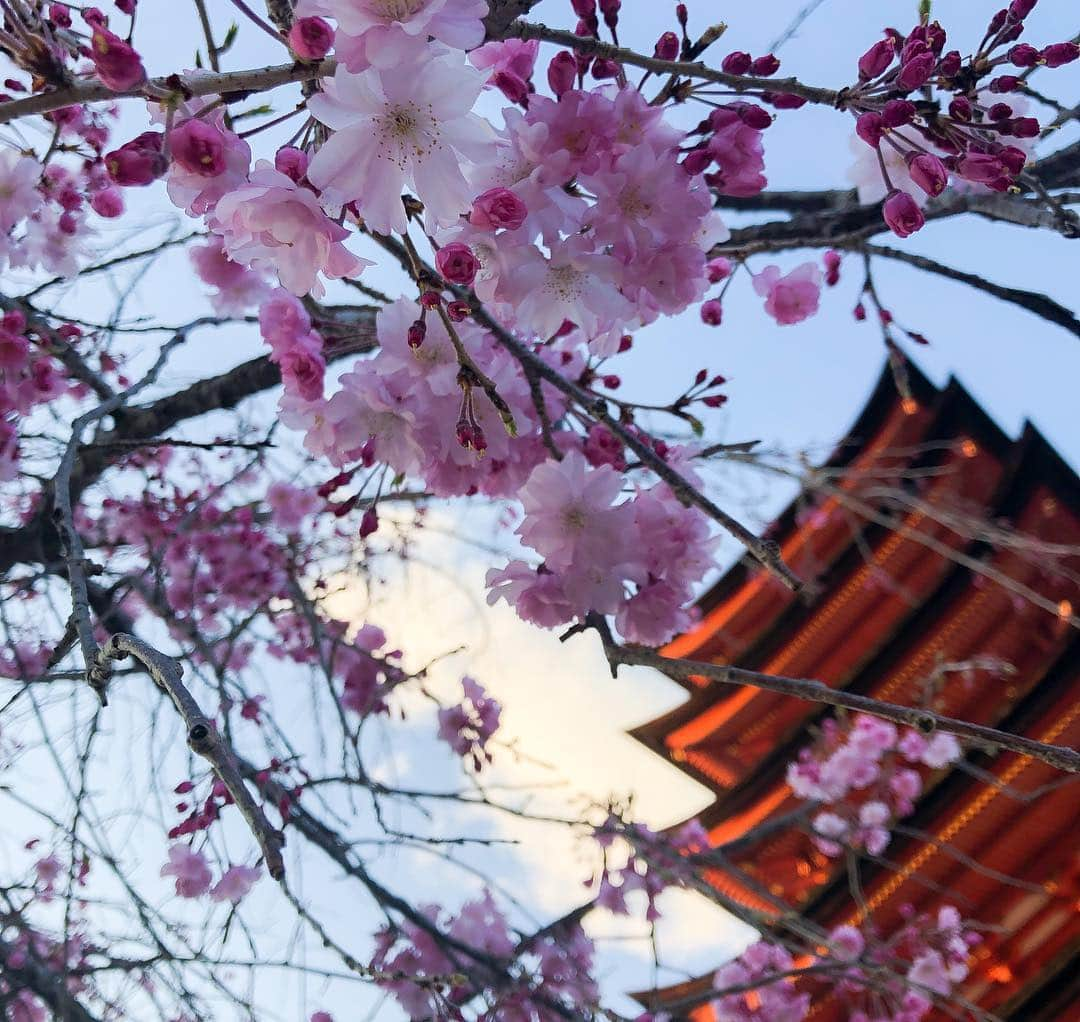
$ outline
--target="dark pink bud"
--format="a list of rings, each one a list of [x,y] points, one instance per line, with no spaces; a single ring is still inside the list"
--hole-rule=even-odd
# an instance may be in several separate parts
[[[189,793],[194,789],[194,785],[190,780],[186,780],[179,783],[174,789],[174,793],[180,795]]]
[[[730,260],[724,257],[720,256],[709,261],[706,265],[707,278],[711,284],[716,284],[730,276],[732,269],[732,264]]]
[[[293,147],[283,147],[276,152],[274,160],[275,169],[284,174],[297,184],[306,176],[309,160],[307,153],[300,149]]]
[[[509,101],[516,104],[520,104],[525,102],[530,92],[528,83],[513,71],[505,70],[497,70],[491,79],[491,84],[498,88]]]
[[[1024,168],[1027,162],[1028,156],[1022,149],[1012,146],[1002,146],[996,153],[997,157],[1008,171],[1015,175],[1020,173]]]
[[[888,100],[881,112],[885,126],[892,128],[899,127],[910,123],[914,118],[916,111],[915,104],[908,100]]]
[[[440,273],[448,281],[452,283],[467,286],[472,284],[480,267],[479,262],[469,247],[462,242],[455,242],[442,247],[436,257],[436,263]]]
[[[902,66],[896,82],[900,88],[907,91],[919,88],[927,82],[932,75],[937,63],[937,57],[932,53],[926,52],[912,58]]]
[[[894,189],[885,201],[883,208],[883,216],[886,223],[892,231],[900,237],[905,238],[921,229],[925,223],[925,219],[920,208],[914,200],[908,193]]]
[[[710,408],[719,408],[728,401],[727,395],[717,394],[709,395],[702,398],[703,404]]]
[[[169,140],[173,160],[186,171],[206,177],[216,177],[226,171],[226,138],[221,130],[199,118],[192,118],[170,131]]]
[[[70,28],[72,24],[71,16],[69,8],[65,4],[59,3],[52,3],[49,7],[49,18],[57,27]]]
[[[409,326],[407,333],[407,343],[410,348],[415,350],[421,347],[424,342],[426,335],[426,324],[423,319],[418,319]]]
[[[799,109],[808,102],[804,97],[789,93],[777,93],[767,92],[762,94],[762,100],[768,103],[778,109]]]
[[[864,305],[860,302],[853,308],[853,315],[856,320],[860,322],[865,321],[866,317],[866,310]]]
[[[691,175],[696,175],[704,172],[712,163],[712,156],[707,148],[699,148],[689,153],[682,163],[684,170]]]
[[[98,8],[92,6],[83,9],[81,15],[85,23],[92,28],[107,26],[107,19],[103,12]]]
[[[97,214],[105,218],[117,218],[124,212],[124,203],[120,192],[115,188],[106,188],[93,194],[90,200],[90,206]]]
[[[859,60],[858,65],[860,79],[865,80],[876,78],[889,67],[895,57],[895,48],[892,39],[883,39],[876,43],[867,50]]]
[[[133,47],[118,36],[102,26],[95,26],[87,54],[93,62],[99,79],[111,90],[118,92],[131,90],[143,84],[146,80],[146,73],[140,57]]]
[[[993,121],[998,121],[1008,119],[1012,114],[1012,107],[1005,103],[995,103],[989,108],[988,113],[989,118]]]
[[[577,64],[573,55],[567,51],[561,51],[551,61],[548,68],[548,82],[556,97],[560,98],[566,93],[573,89],[577,71]]]
[[[1021,43],[1012,47],[1008,52],[1008,58],[1013,65],[1017,67],[1024,68],[1033,67],[1038,61],[1040,57],[1040,51],[1035,47],[1026,43]]]
[[[962,58],[959,51],[953,50],[945,54],[941,59],[938,66],[938,70],[941,75],[947,78],[953,78],[960,73],[962,65]]]
[[[780,60],[772,54],[768,54],[757,58],[751,63],[751,73],[755,76],[764,77],[768,77],[776,73],[780,67]]]
[[[753,62],[751,55],[743,51],[733,51],[724,57],[721,64],[721,68],[725,73],[735,75],[745,75],[750,69]]]
[[[988,35],[993,35],[999,32],[1005,24],[1009,13],[1007,9],[1001,9],[992,17],[987,29]]]
[[[437,291],[427,290],[420,297],[420,303],[423,308],[430,310],[438,308],[442,300],[440,295]]]
[[[621,385],[621,380],[619,376],[615,374],[608,374],[602,377],[602,382],[605,388],[612,389],[618,389]]]
[[[164,174],[168,167],[168,163],[162,152],[164,138],[161,132],[148,131],[141,134],[116,150],[107,154],[104,159],[105,166],[110,176],[115,183],[125,186],[145,186]]]
[[[886,129],[883,118],[880,114],[873,112],[865,112],[858,117],[856,123],[856,132],[860,138],[870,146],[875,148],[879,146]]]
[[[633,338],[629,335],[623,335],[620,339],[618,350],[618,353],[624,353],[632,349],[633,343]]]
[[[1046,46],[1040,55],[1048,68],[1055,68],[1076,61],[1080,56],[1080,45],[1073,42],[1062,42]]]
[[[362,539],[366,538],[376,532],[379,525],[377,512],[374,505],[364,511],[359,528],[359,537]]]
[[[527,206],[515,193],[505,188],[498,187],[487,190],[475,199],[470,216],[470,223],[479,228],[487,230],[496,230],[500,229],[515,230],[521,227],[528,214]]]
[[[907,162],[908,170],[913,182],[930,196],[936,196],[942,193],[948,184],[948,173],[942,161],[937,157],[930,154],[920,154],[910,157]]]
[[[746,125],[759,131],[766,129],[771,125],[773,119],[763,108],[749,103],[739,103],[733,105],[740,120]]]
[[[825,278],[827,286],[834,286],[839,282],[840,276],[839,272],[842,259],[841,254],[834,250],[827,250],[823,257],[823,264],[825,268]]]
[[[455,323],[462,322],[470,316],[471,310],[467,302],[456,300],[447,304],[447,312],[450,319]]]
[[[1022,21],[1027,18],[1036,5],[1037,0],[1013,0],[1009,8],[1009,16],[1018,21]]]
[[[135,12],[137,4],[137,0],[115,0],[116,7],[123,13],[129,16],[133,16]]]
[[[621,66],[618,62],[604,58],[597,58],[593,61],[591,74],[595,80],[608,80],[617,78],[621,71]]]
[[[949,115],[958,121],[967,122],[971,120],[972,114],[972,104],[965,96],[957,96],[950,102],[949,109]]]
[[[571,5],[576,15],[580,18],[595,18],[596,14],[596,0],[571,0]]]
[[[334,31],[330,24],[321,17],[298,17],[293,23],[288,34],[288,44],[294,55],[299,59],[305,61],[318,61],[325,57],[334,44]]]
[[[680,51],[680,41],[678,37],[675,33],[669,31],[664,33],[658,40],[654,49],[654,56],[659,59],[669,61],[673,61],[677,59]]]
[[[678,23],[685,29],[688,21],[688,9],[686,3],[680,3],[676,5],[676,15]]]
[[[1021,80],[1017,76],[1009,75],[1002,75],[991,80],[989,84],[989,89],[991,93],[998,94],[1008,93],[1016,90]]]
[[[721,302],[717,299],[711,299],[702,304],[700,312],[702,321],[707,325],[713,326],[717,326],[721,325],[722,319],[722,307]]]
[[[1007,122],[1007,133],[1018,138],[1035,138],[1039,135],[1041,128],[1038,120],[1030,117],[1019,117]]]
[[[621,0],[599,0],[599,7],[604,17],[605,23],[609,28],[614,28],[618,22],[618,17],[621,7]]]

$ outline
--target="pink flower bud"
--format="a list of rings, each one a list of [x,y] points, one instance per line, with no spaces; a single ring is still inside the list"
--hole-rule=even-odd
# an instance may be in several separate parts
[[[1073,42],[1063,42],[1046,46],[1040,55],[1048,68],[1055,68],[1076,61],[1080,56],[1080,45]]]
[[[779,109],[798,109],[805,105],[807,101],[804,97],[789,93],[780,93],[766,92],[761,95],[762,100]]]
[[[721,65],[722,70],[727,74],[738,75],[744,75],[749,71],[753,61],[751,55],[743,51],[734,51],[723,58]]]
[[[741,121],[748,126],[759,131],[766,129],[771,125],[773,119],[771,115],[761,107],[748,103],[737,103],[732,105]]]
[[[682,164],[685,171],[692,176],[702,173],[711,165],[713,159],[711,154],[707,148],[700,148],[694,150],[687,155]]]
[[[958,96],[952,99],[949,106],[949,113],[955,120],[966,122],[970,121],[972,116],[972,104],[966,97]]]
[[[461,322],[468,318],[471,313],[468,303],[460,300],[451,301],[447,306],[447,312],[450,319],[456,323]]]
[[[362,516],[359,530],[359,537],[362,539],[366,538],[376,532],[379,526],[378,515],[374,506],[367,509]]]
[[[436,264],[441,275],[451,283],[467,286],[472,284],[480,267],[479,261],[468,246],[460,242],[455,242],[442,247],[436,257]]]
[[[938,158],[930,154],[918,154],[910,157],[907,162],[909,173],[914,183],[930,196],[937,196],[944,190],[948,182],[948,172],[943,162]]]
[[[616,61],[605,58],[597,58],[593,60],[592,69],[592,75],[595,80],[610,80],[618,77],[621,71],[621,65]]]
[[[139,55],[132,46],[103,26],[95,26],[87,54],[93,62],[99,79],[111,90],[118,92],[131,90],[143,84],[146,80],[146,72]]]
[[[927,82],[932,75],[938,60],[932,52],[926,52],[912,58],[902,66],[897,79],[898,86],[905,91],[909,91],[919,88]]]
[[[173,160],[186,171],[205,177],[215,177],[226,171],[226,140],[222,131],[200,118],[191,118],[168,133]]]
[[[841,254],[834,250],[829,250],[824,253],[823,260],[823,264],[825,268],[825,281],[828,286],[834,286],[839,282],[840,276],[839,272],[842,259]]]
[[[876,78],[889,67],[895,57],[895,48],[892,39],[883,39],[876,43],[865,52],[858,62],[859,74],[860,79],[865,80]]]
[[[860,302],[853,308],[853,315],[857,322],[865,321],[867,313],[864,305]]]
[[[59,3],[52,3],[49,7],[49,18],[57,27],[66,28],[70,28],[72,24],[71,16],[69,8],[65,4]]]
[[[114,151],[105,155],[104,162],[109,175],[114,182],[123,186],[146,186],[164,174],[169,165],[162,152],[164,138],[161,132],[148,131],[141,134]]]
[[[516,104],[524,103],[529,95],[530,91],[528,83],[518,75],[512,71],[504,69],[499,69],[492,75],[491,84],[498,88],[509,101]]]
[[[1013,0],[1009,8],[1009,16],[1017,21],[1022,21],[1029,15],[1036,5],[1037,0]]]
[[[549,85],[558,99],[573,88],[577,72],[577,64],[573,55],[567,51],[561,51],[550,62],[547,73]]]
[[[500,229],[515,230],[521,227],[527,217],[528,211],[524,202],[513,192],[506,188],[496,187],[484,192],[474,200],[469,222],[479,228],[487,230],[496,230]]]
[[[302,17],[295,20],[288,34],[289,47],[297,58],[304,61],[318,61],[325,57],[334,44],[334,31],[328,22],[319,17]]]
[[[1039,122],[1036,118],[1026,117],[1019,117],[1007,122],[1007,133],[1018,138],[1036,138],[1040,133],[1041,127]]]
[[[91,208],[99,215],[105,218],[117,218],[124,212],[124,203],[120,192],[115,188],[110,187],[97,192],[92,195],[90,201]]]
[[[654,56],[659,59],[669,61],[673,61],[677,59],[680,51],[680,41],[678,37],[675,33],[669,31],[664,33],[658,40],[654,49]]]
[[[305,177],[309,161],[307,153],[295,147],[283,147],[275,153],[274,161],[275,169],[297,183]]]
[[[880,114],[873,112],[865,112],[858,117],[856,123],[856,134],[868,145],[874,148],[879,146],[886,129],[884,121]]]
[[[893,128],[902,126],[912,122],[916,113],[915,104],[908,100],[891,100],[886,103],[881,112],[884,123],[887,127]]]
[[[1021,81],[1017,76],[1009,75],[1002,75],[991,80],[989,84],[989,92],[996,94],[1001,94],[1015,91]],[[1045,50],[1043,55],[1045,56]]]
[[[724,257],[720,256],[709,261],[706,265],[707,278],[711,284],[716,284],[730,276],[732,269],[732,264],[730,260]]]
[[[133,16],[135,12],[137,4],[137,0],[115,0],[116,7],[123,13],[129,16]]]
[[[905,238],[921,229],[925,223],[925,219],[921,210],[915,201],[908,193],[894,189],[885,201],[883,208],[883,216],[886,223],[893,232],[901,238]]]
[[[751,73],[756,76],[763,77],[768,77],[776,73],[780,67],[780,60],[772,54],[768,54],[757,58],[751,64]]]
[[[702,321],[707,325],[713,326],[717,326],[721,325],[722,319],[722,307],[721,302],[717,299],[711,299],[702,304],[700,312]]]
[[[1002,121],[1012,116],[1012,107],[1005,103],[995,103],[989,107],[988,114],[991,121]]]
[[[576,15],[580,18],[595,18],[596,14],[596,0],[571,0],[571,5]]]
[[[941,59],[938,66],[939,74],[947,78],[955,78],[959,73],[962,66],[962,59],[959,51],[953,50],[945,54]]]
[[[415,350],[420,348],[424,342],[426,335],[426,322],[422,319],[418,319],[409,326],[407,333],[407,343],[410,349]]]
[[[423,308],[430,310],[438,308],[442,301],[441,295],[437,291],[427,290],[420,297],[420,303]]]
[[[1026,43],[1021,43],[1012,47],[1008,52],[1008,57],[1010,61],[1014,66],[1022,68],[1034,67],[1040,57],[1040,51],[1035,47]]]

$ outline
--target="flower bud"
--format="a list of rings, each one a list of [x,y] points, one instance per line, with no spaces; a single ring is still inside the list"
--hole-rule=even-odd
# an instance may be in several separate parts
[[[306,175],[309,159],[307,153],[300,149],[293,147],[283,147],[276,152],[274,159],[275,170],[284,174],[296,183],[300,182]]]
[[[856,123],[856,134],[868,145],[874,148],[878,147],[885,132],[886,128],[883,118],[880,114],[873,112],[865,112],[858,117]]]
[[[706,325],[713,326],[719,326],[722,322],[722,307],[721,302],[717,299],[711,299],[702,304],[700,311],[702,320]]]
[[[164,137],[161,132],[147,131],[126,143],[118,149],[107,154],[104,159],[106,169],[111,179],[116,183],[123,186],[145,186],[163,175],[168,168],[168,162],[162,152]]]
[[[952,118],[958,121],[967,122],[971,120],[973,109],[970,100],[963,96],[956,96],[951,101],[949,107],[949,113]]]
[[[456,300],[447,304],[447,312],[449,317],[453,322],[458,323],[463,321],[469,317],[471,310],[467,302]]]
[[[885,125],[890,128],[900,127],[910,123],[914,119],[916,112],[915,104],[908,100],[897,99],[888,101],[880,112]]]
[[[528,83],[513,71],[501,69],[492,74],[491,84],[498,88],[509,101],[516,104],[521,104],[525,102],[530,92]]]
[[[1040,133],[1041,128],[1039,122],[1036,118],[1028,117],[1019,117],[1007,122],[1007,133],[1018,138],[1036,138]]]
[[[953,50],[945,54],[941,59],[938,66],[938,71],[940,75],[946,78],[953,78],[960,73],[962,65],[962,58],[959,51]]]
[[[883,206],[883,216],[886,223],[897,236],[905,238],[921,229],[925,223],[925,219],[921,210],[912,197],[907,193],[900,190],[894,189],[887,198]]]
[[[410,349],[415,350],[419,349],[423,344],[426,336],[426,322],[422,319],[416,319],[409,327],[407,333],[407,343]]]
[[[874,44],[858,61],[859,75],[861,80],[869,80],[877,77],[885,71],[891,64],[895,55],[895,48],[892,39],[883,39]]]
[[[930,154],[920,153],[909,158],[907,164],[909,173],[915,184],[932,197],[941,194],[948,184],[948,172],[943,163],[939,158]]]
[[[621,71],[621,65],[616,61],[605,58],[594,58],[592,66],[592,77],[598,81],[614,79],[618,77]]]
[[[1062,42],[1047,46],[1042,50],[1041,57],[1048,68],[1055,68],[1077,60],[1080,56],[1080,45],[1074,42]]]
[[[680,50],[680,41],[678,37],[675,33],[669,31],[664,33],[658,40],[654,49],[654,56],[659,59],[667,61],[673,61],[678,58]]]
[[[753,61],[751,55],[743,51],[734,51],[723,58],[721,65],[722,71],[728,74],[737,75],[744,75],[749,71]]]
[[[1026,68],[1035,66],[1040,57],[1040,51],[1035,47],[1026,43],[1021,43],[1012,47],[1008,52],[1008,59],[1015,66],[1021,68]]]
[[[901,67],[897,80],[898,86],[907,92],[921,87],[929,80],[933,73],[938,60],[932,52],[924,52],[912,58]]]
[[[184,170],[205,177],[220,176],[226,169],[226,138],[221,130],[199,118],[191,118],[169,132],[169,142],[173,160]]]
[[[528,214],[527,206],[515,193],[506,188],[496,187],[484,192],[474,200],[469,219],[474,226],[487,230],[495,230],[502,229],[515,230],[521,227]]]
[[[480,267],[479,262],[469,247],[461,242],[454,242],[441,248],[436,257],[436,264],[441,275],[448,281],[452,283],[467,286],[472,284]]]
[[[132,46],[103,26],[96,25],[91,38],[91,44],[86,53],[93,62],[99,80],[111,90],[121,92],[131,90],[143,84],[147,77],[141,58]]]
[[[751,64],[751,72],[754,76],[763,77],[768,77],[776,73],[780,67],[780,60],[772,54],[768,54],[757,58]]]
[[[989,92],[996,94],[1001,94],[1015,91],[1020,83],[1020,79],[1016,76],[1010,75],[1002,75],[991,80],[989,84]]]
[[[364,539],[373,534],[378,530],[379,524],[377,512],[376,508],[374,506],[367,508],[362,516],[358,532],[360,538]]]
[[[551,61],[548,68],[548,79],[549,85],[557,98],[561,98],[564,94],[573,89],[577,72],[577,65],[574,57],[569,51],[561,51]]]
[[[1026,19],[1036,5],[1037,0],[1013,0],[1009,8],[1009,16],[1016,21],[1022,21]]]
[[[317,61],[323,59],[334,45],[334,30],[328,22],[319,17],[301,17],[294,21],[288,34],[288,43],[291,50],[298,59],[304,61]]]

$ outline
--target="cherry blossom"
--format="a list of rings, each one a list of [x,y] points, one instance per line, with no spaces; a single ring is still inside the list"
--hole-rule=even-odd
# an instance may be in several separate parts
[[[181,897],[190,899],[200,897],[209,890],[212,877],[211,870],[203,855],[183,844],[172,844],[168,851],[169,862],[160,869],[161,876],[172,876],[175,881],[175,891]]]
[[[261,874],[261,868],[237,865],[229,867],[210,891],[211,900],[219,902],[228,901],[235,904],[242,900],[248,893]]]
[[[753,289],[765,299],[765,311],[781,325],[789,325],[801,322],[814,314],[818,308],[822,278],[820,270],[815,263],[807,262],[782,277],[780,267],[768,266],[753,277]]]

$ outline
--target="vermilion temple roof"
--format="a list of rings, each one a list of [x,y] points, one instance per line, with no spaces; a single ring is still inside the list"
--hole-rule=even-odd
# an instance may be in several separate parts
[[[955,380],[939,391],[912,368],[909,395],[903,398],[886,372],[850,433],[818,475],[827,484],[813,505],[796,500],[769,531],[793,569],[820,584],[816,596],[802,602],[747,561],[740,562],[702,599],[699,625],[667,646],[664,655],[722,662],[772,674],[810,678],[895,703],[929,705],[940,712],[1057,744],[1080,745],[1080,556],[1080,480],[1030,424],[1015,442],[1004,435]],[[715,799],[700,817],[715,845],[727,845],[731,869],[711,871],[707,878],[730,908],[748,907],[770,919],[793,907],[825,926],[861,921],[868,912],[883,935],[901,924],[902,905],[928,912],[948,902],[990,929],[975,953],[963,996],[1001,1018],[1080,1021],[1080,927],[1077,842],[1080,788],[1049,767],[1025,757],[972,752],[957,769],[925,773],[925,794],[885,853],[887,862],[864,861],[857,872],[863,906],[856,905],[838,862],[819,853],[796,817],[800,804],[785,783],[786,766],[811,740],[811,728],[826,711],[816,704],[751,688],[708,684],[699,677],[681,706],[631,733],[713,791]],[[648,1004],[672,1003],[708,989],[706,980],[640,996]],[[1011,666],[1012,670],[941,671],[943,666],[980,658]],[[810,1014],[814,1022],[846,1018],[838,1004],[819,997]],[[704,1007],[690,1017],[712,1018]]]

